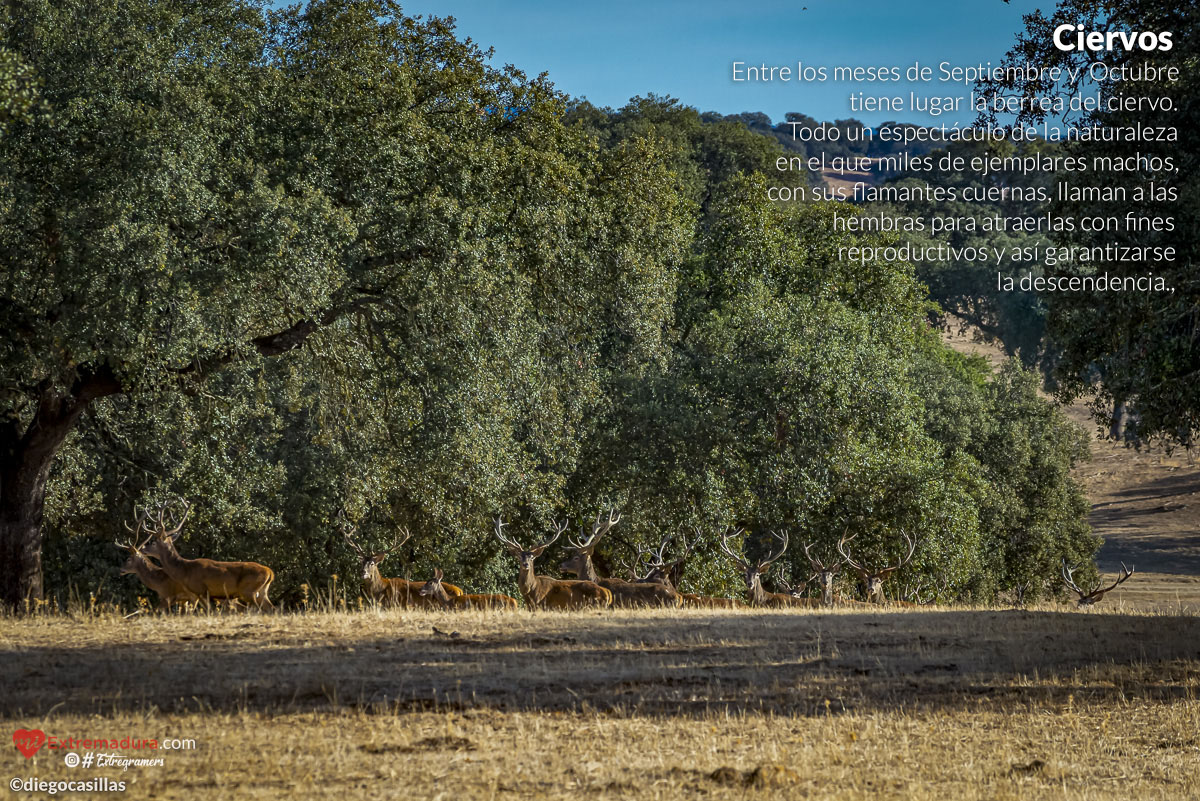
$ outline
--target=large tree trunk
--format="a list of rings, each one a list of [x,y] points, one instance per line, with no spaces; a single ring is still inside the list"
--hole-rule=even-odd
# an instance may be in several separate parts
[[[42,544],[41,529],[47,480],[54,459],[90,398],[64,397],[49,386],[42,389],[36,413],[24,432],[20,431],[19,422],[14,420],[0,425],[0,605],[18,609],[27,600],[40,600],[43,595],[41,549]]]

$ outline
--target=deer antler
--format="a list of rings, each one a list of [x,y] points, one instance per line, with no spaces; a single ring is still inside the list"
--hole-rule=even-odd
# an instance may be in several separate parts
[[[1068,567],[1065,558],[1063,564],[1063,575],[1066,585],[1079,596],[1078,604],[1082,606],[1095,604],[1101,600],[1104,595],[1129,579],[1135,573],[1135,568],[1128,568],[1122,563],[1120,573],[1114,583],[1105,588],[1101,589],[1099,579],[1088,590],[1080,589],[1073,580],[1073,572],[1080,566]]]
[[[844,534],[839,540],[837,547],[838,552],[850,567],[861,574],[865,574],[869,572],[865,567],[854,560],[846,549],[846,546],[857,537],[857,534],[848,536]]]
[[[169,504],[164,504],[163,508],[169,518],[171,523],[174,527],[170,531],[166,531],[164,526],[162,526],[163,514],[161,511],[159,516],[161,536],[171,539],[176,539],[180,533],[185,522],[190,514],[191,504],[185,500],[181,500],[183,510],[182,515],[177,522],[173,511],[169,509]]]
[[[835,573],[841,568],[841,560],[834,560],[830,562],[828,566],[813,556],[810,551],[812,544],[807,542],[803,547],[805,555],[813,569],[820,573],[827,572]],[[840,549],[841,543],[838,544]]]
[[[882,568],[876,573],[881,577],[885,577],[904,566],[910,561],[915,551],[916,542],[902,529],[901,534],[908,545],[908,550],[905,556],[895,565]]]
[[[907,564],[911,559],[915,551],[915,542],[903,529],[901,533],[909,547],[905,556],[896,564],[883,567],[873,571],[869,568],[854,560],[850,555],[845,546],[851,541],[856,538],[857,534],[848,537],[844,535],[839,541],[837,547],[838,551],[850,566],[862,576],[871,575],[880,578],[884,578]]]
[[[772,563],[780,558],[786,552],[788,545],[788,536],[785,530],[781,533],[770,531],[771,536],[782,543],[780,549],[765,560],[758,563],[759,572],[764,572]]]
[[[524,549],[513,539],[504,535],[503,530],[505,524],[500,516],[494,519],[494,533],[497,539],[506,547],[511,551],[519,552]]]
[[[532,549],[535,551],[540,551],[545,549],[558,540],[561,535],[569,528],[569,520],[565,520],[561,523],[551,520],[552,524],[556,530],[554,535],[548,540]]]
[[[569,538],[570,545],[577,550],[591,554],[602,537],[621,519],[614,509],[609,509],[607,520],[602,520],[600,512],[593,523],[591,533],[588,537],[577,540]]]
[[[351,523],[346,516],[343,509],[339,509],[336,516],[337,523],[345,539],[354,552],[362,558],[366,558],[366,552],[355,538],[355,533],[358,527]]]
[[[132,552],[140,551],[154,536],[154,532],[147,523],[150,515],[149,509],[147,508],[137,513],[135,520],[136,528],[130,526],[129,521],[123,521],[124,527],[133,535],[128,542],[117,541],[116,545]],[[145,537],[141,538],[142,533],[146,533]]]
[[[503,529],[505,525],[501,517],[497,517],[494,522],[494,533],[499,541],[515,554],[525,551],[524,547],[514,539],[504,534]],[[529,550],[540,552],[555,542],[569,527],[569,520],[565,520],[561,523],[551,521],[556,530],[554,535],[547,541]]]
[[[411,538],[411,532],[407,526],[399,527],[398,535],[384,553],[389,554],[396,550]]]
[[[749,569],[749,563],[741,556],[735,553],[729,546],[728,540],[732,536],[736,537],[744,532],[744,528],[738,528],[732,531],[728,530],[721,535],[721,540],[719,547],[741,567],[744,569]]]

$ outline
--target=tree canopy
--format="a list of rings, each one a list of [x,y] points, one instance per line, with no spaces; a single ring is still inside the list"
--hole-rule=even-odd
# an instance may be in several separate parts
[[[491,65],[489,52],[457,37],[449,20],[409,18],[386,0],[327,0],[285,9],[228,0],[139,0],[102,4],[69,0],[5,5],[0,18],[19,86],[35,87],[0,137],[0,596],[7,605],[111,579],[117,556],[111,544],[137,504],[183,495],[197,509],[181,547],[185,554],[262,561],[274,567],[284,601],[348,573],[354,562],[333,522],[345,515],[369,542],[385,543],[403,525],[415,533],[391,571],[424,576],[436,565],[482,589],[512,588],[513,566],[487,532],[489,518],[503,514],[519,534],[617,505],[626,515],[598,559],[609,566],[676,532],[698,525],[703,541],[689,581],[714,591],[731,591],[736,580],[712,547],[728,525],[748,526],[752,551],[768,528],[785,528],[826,549],[849,530],[861,551],[887,559],[907,532],[919,542],[913,576],[945,575],[947,592],[983,599],[1026,582],[1052,581],[1058,559],[1094,551],[1069,467],[1084,454],[1076,435],[1016,365],[996,377],[948,352],[925,327],[930,303],[910,264],[844,264],[837,248],[860,240],[831,228],[832,205],[777,207],[764,200],[779,140],[742,120],[704,116],[669,98],[636,98],[623,110],[598,109],[558,94],[549,78]],[[802,550],[794,547],[784,571],[802,579]],[[1032,558],[1018,544],[1037,541]]]

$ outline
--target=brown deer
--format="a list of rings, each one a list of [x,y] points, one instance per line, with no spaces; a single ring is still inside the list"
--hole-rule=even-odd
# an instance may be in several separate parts
[[[701,532],[696,528],[696,538],[690,546],[681,535],[684,551],[681,557],[668,563],[664,555],[671,538],[664,539],[656,550],[640,550],[638,562],[645,561],[650,569],[643,578],[634,578],[638,582],[655,582],[665,584],[678,591],[678,583],[681,578],[684,566],[695,545],[700,539]],[[680,593],[683,605],[692,608],[744,608],[745,604],[741,600],[690,593]]]
[[[387,557],[412,537],[407,527],[401,528],[398,536],[386,550],[369,554],[355,539],[356,528],[340,512],[337,519],[344,538],[360,560],[359,573],[363,594],[370,600],[384,608],[439,608],[436,599],[420,594],[425,582],[400,578],[384,578],[378,567]],[[460,596],[464,594],[460,587],[444,582],[441,587],[451,596]]]
[[[145,586],[154,591],[159,597],[159,608],[169,612],[174,604],[188,606],[200,600],[198,596],[173,579],[159,566],[148,558],[141,550],[147,545],[146,540],[138,544],[134,538],[127,542],[116,542],[117,546],[127,551],[129,555],[120,570],[120,575],[135,574]]]
[[[864,588],[868,601],[875,604],[889,604],[883,593],[883,581],[910,561],[915,551],[915,543],[906,532],[900,531],[908,546],[907,554],[897,564],[874,568],[861,564],[853,559],[845,548],[858,534],[847,537],[843,536],[837,546],[839,552],[846,562],[859,576],[861,583]],[[898,601],[892,601],[892,605],[903,606],[916,606],[910,602]]]
[[[635,580],[665,582],[675,588],[680,587],[684,570],[688,559],[692,554],[696,544],[702,539],[702,533],[699,528],[694,528],[696,537],[690,545],[682,534],[678,537],[682,545],[682,555],[670,562],[666,562],[665,552],[673,537],[668,537],[661,542],[657,550],[639,549],[638,562],[645,560],[650,569],[646,576]]]
[[[811,543],[804,545],[804,552],[814,572],[810,579],[815,578],[821,591],[821,602],[823,606],[829,607],[837,605],[856,606],[854,605],[866,606],[864,602],[849,599],[835,593],[835,582],[844,562],[840,559],[834,559],[828,562],[819,560],[811,554]]]
[[[1135,568],[1128,568],[1122,563],[1120,572],[1113,584],[1104,588],[1100,587],[1101,581],[1099,577],[1085,589],[1080,587],[1073,581],[1073,572],[1080,566],[1068,567],[1065,558],[1063,564],[1063,574],[1065,585],[1079,596],[1077,602],[1079,606],[1091,606],[1101,601],[1106,593],[1111,591],[1129,579],[1135,573]]]
[[[769,593],[762,587],[761,576],[769,569],[770,565],[781,557],[785,553],[788,546],[788,538],[786,532],[779,534],[772,531],[771,536],[781,544],[778,550],[766,559],[751,563],[733,551],[728,541],[731,536],[737,537],[743,530],[739,528],[731,533],[727,532],[722,535],[720,547],[728,556],[734,560],[743,571],[743,577],[747,585],[750,606],[775,608],[788,607],[816,607],[820,603],[814,599],[797,597],[787,593]]]
[[[433,578],[426,582],[419,592],[420,596],[433,598],[444,608],[461,610],[470,609],[497,609],[514,611],[519,607],[515,598],[502,594],[473,594],[449,595],[442,582],[443,574],[440,569],[435,569]]]
[[[563,534],[570,523],[555,524],[556,532],[549,540],[531,549],[526,549],[503,533],[504,522],[498,517],[495,521],[494,534],[519,564],[518,584],[526,605],[530,609],[576,609],[594,607],[610,607],[613,602],[613,595],[608,589],[588,580],[560,580],[534,574],[534,561]]]
[[[139,531],[152,532],[154,539],[144,553],[159,560],[164,571],[173,579],[204,602],[211,611],[211,601],[222,599],[238,600],[261,609],[275,609],[268,596],[270,586],[274,579],[274,572],[267,566],[253,562],[228,562],[205,559],[186,559],[177,552],[175,542],[179,537],[190,510],[190,505],[185,503],[182,517],[176,522],[172,514],[170,524],[175,527],[168,529],[166,504],[160,508],[152,530],[147,523],[149,514],[139,518]]]
[[[592,558],[598,542],[621,518],[611,509],[605,521],[598,514],[589,537],[570,541],[575,554],[558,567],[563,572],[574,574],[580,579],[596,583],[610,591],[613,597],[613,606],[631,608],[658,606],[678,607],[683,603],[677,591],[669,583],[628,581],[620,578],[600,578],[597,574]]]

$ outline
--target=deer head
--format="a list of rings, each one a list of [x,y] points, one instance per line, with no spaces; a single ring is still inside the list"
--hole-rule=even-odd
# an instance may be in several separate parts
[[[175,512],[169,508],[170,504],[166,502],[160,504],[156,511],[145,510],[138,516],[136,530],[134,534],[135,539],[146,533],[145,539],[139,549],[145,554],[160,559],[178,556],[174,543],[180,537],[183,526],[190,512],[190,505],[185,500],[182,504],[182,514],[177,516]],[[131,532],[135,530],[126,525]]]
[[[786,532],[781,533],[771,532],[771,537],[780,544],[777,550],[765,559],[752,563],[735,552],[729,545],[729,539],[742,533],[743,529],[739,528],[734,531],[722,534],[720,548],[731,558],[735,561],[743,572],[743,577],[752,596],[761,601],[760,596],[765,594],[761,581],[761,575],[769,569],[770,565],[781,557],[788,547],[788,537]]]
[[[508,551],[518,562],[520,569],[532,573],[535,560],[567,530],[570,521],[565,521],[560,524],[552,521],[556,531],[550,539],[535,547],[527,549],[510,537],[506,536],[503,531],[505,524],[500,517],[494,521],[494,533],[497,539],[505,546]]]
[[[120,575],[137,573],[138,566],[144,566],[157,567],[148,558],[144,550],[155,534],[152,530],[147,533],[146,521],[150,513],[143,511],[136,520],[136,529],[126,521],[123,526],[134,535],[127,541],[117,541],[115,545],[129,554],[126,560],[120,568]],[[146,533],[144,538],[139,541],[139,535]]]
[[[393,552],[406,542],[412,536],[407,527],[402,527],[397,536],[385,550],[377,552],[369,552],[362,547],[356,538],[356,531],[357,527],[346,518],[343,511],[339,511],[337,516],[339,528],[348,544],[360,560],[360,577],[363,581],[372,585],[383,580],[378,566]]]
[[[685,537],[680,533],[679,538],[683,551],[679,558],[666,562],[666,549],[675,537],[668,537],[661,541],[657,549],[639,549],[638,564],[645,562],[649,572],[638,581],[655,581],[667,584],[672,587],[678,587],[681,581],[683,570],[697,542],[701,539],[702,533],[699,528],[693,528],[696,536],[691,545],[687,542]]]
[[[443,571],[439,568],[434,570],[434,577],[425,583],[418,593],[422,596],[431,596],[444,603],[448,603],[450,599],[449,595],[442,585]]]
[[[905,531],[901,532],[908,546],[907,554],[898,562],[894,565],[887,565],[875,568],[861,564],[853,559],[846,549],[847,544],[857,536],[842,537],[838,544],[838,551],[852,569],[858,574],[865,589],[868,600],[877,603],[884,603],[883,581],[894,572],[908,563],[911,559],[915,550],[915,543]]]
[[[804,552],[814,572],[812,578],[816,578],[822,594],[822,603],[827,606],[832,606],[834,602],[834,585],[836,577],[843,565],[843,561],[839,558],[828,561],[822,561],[813,556],[811,552],[811,543],[804,545]]]
[[[559,566],[560,571],[570,573],[589,580],[595,580],[596,574],[592,559],[596,547],[599,541],[621,518],[614,510],[610,510],[606,520],[598,514],[592,526],[591,535],[574,539],[569,538],[569,543],[575,553]]]

